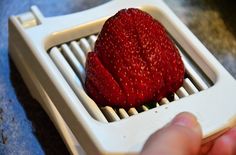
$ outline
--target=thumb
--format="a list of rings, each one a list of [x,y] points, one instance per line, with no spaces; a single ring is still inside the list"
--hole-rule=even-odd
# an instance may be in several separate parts
[[[145,144],[141,153],[141,155],[197,155],[200,149],[201,144],[202,134],[200,126],[195,116],[189,113],[185,112],[178,114],[172,121],[163,128],[157,131],[149,137],[149,138]]]

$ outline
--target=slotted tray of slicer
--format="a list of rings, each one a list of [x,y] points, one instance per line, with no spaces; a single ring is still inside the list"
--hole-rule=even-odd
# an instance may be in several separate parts
[[[171,103],[204,90],[208,88],[213,85],[211,81],[206,76],[196,65],[193,60],[189,58],[181,47],[176,42],[176,46],[179,50],[181,54],[185,67],[186,73],[183,85],[170,97],[166,97],[162,98],[159,102],[143,105],[138,108],[131,108],[128,110],[121,108],[113,108],[109,106],[101,107],[96,104],[86,93],[83,87],[85,80],[85,70],[86,56],[89,52],[93,50],[95,42],[97,38],[97,33],[92,35],[88,36],[52,47],[48,52],[51,58],[72,89],[86,108],[90,110],[87,111],[92,111],[92,113],[93,117],[99,120],[104,122],[104,116],[106,119],[105,121],[112,122],[121,120],[151,109],[160,107],[160,106]]]

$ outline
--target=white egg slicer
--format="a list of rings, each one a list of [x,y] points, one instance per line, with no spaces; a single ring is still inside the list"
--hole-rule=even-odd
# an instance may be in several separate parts
[[[236,84],[235,80],[167,6],[162,0],[116,0],[94,8],[84,11],[67,15],[54,17],[44,17],[37,7],[33,6],[30,11],[22,14],[10,17],[9,24],[9,41],[10,55],[24,80],[32,95],[41,105],[50,117],[72,154],[106,154],[136,154],[141,150],[143,145],[149,136],[155,131],[162,127],[168,122],[177,114],[184,111],[188,111],[194,113],[202,126],[205,142],[227,130],[236,124],[236,104],[235,100]],[[108,106],[104,107],[100,107],[91,99],[87,95],[83,88],[85,76],[84,69],[85,65],[86,55],[93,47],[98,34],[107,18],[113,15],[122,9],[131,7],[138,8],[147,12],[162,23],[165,27],[170,35],[175,41],[181,53],[186,70],[186,75],[183,86],[175,93],[173,98],[164,98],[154,106],[144,105],[138,109],[132,108],[127,111],[121,108],[117,109]]]

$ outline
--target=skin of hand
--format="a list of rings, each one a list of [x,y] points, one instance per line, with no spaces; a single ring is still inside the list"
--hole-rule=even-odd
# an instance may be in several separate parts
[[[151,135],[146,142],[140,154],[143,155],[236,155],[236,127],[228,131],[224,134],[216,139],[216,140],[203,145],[202,145],[202,133],[201,128],[195,116],[188,112],[184,112],[179,114],[169,123],[164,127]]]

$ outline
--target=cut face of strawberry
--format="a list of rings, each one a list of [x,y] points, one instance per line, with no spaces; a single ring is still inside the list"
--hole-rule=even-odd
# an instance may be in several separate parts
[[[176,91],[182,85],[184,77],[184,66],[179,53],[175,46],[167,34],[163,26],[148,14],[138,9],[131,8],[119,11],[118,13],[106,21],[96,42],[94,51],[88,54],[86,64],[86,77],[85,88],[89,96],[98,104],[102,106],[107,106],[118,107],[127,109],[131,107],[135,107],[152,102],[158,101],[162,98]]]

